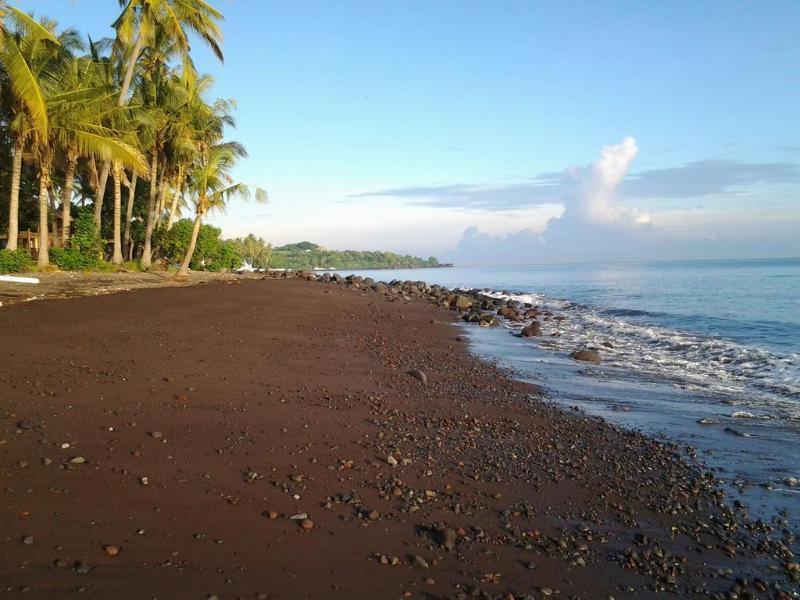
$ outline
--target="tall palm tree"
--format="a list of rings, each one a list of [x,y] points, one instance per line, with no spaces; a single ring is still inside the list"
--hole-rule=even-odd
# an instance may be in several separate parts
[[[34,129],[43,135],[47,130],[47,112],[38,74],[33,71],[24,53],[39,45],[54,47],[59,43],[53,33],[29,15],[5,2],[0,2],[0,90],[5,117],[12,142],[12,158],[7,249],[16,251],[19,237],[19,194],[23,157],[27,135]]]
[[[122,72],[118,101],[118,106],[126,106],[130,100],[129,94],[137,68],[145,52],[163,45],[164,38],[170,40],[174,52],[178,54],[186,66],[191,64],[188,32],[194,33],[207,44],[222,62],[223,56],[221,49],[222,35],[219,23],[223,18],[223,14],[204,0],[118,0],[123,11],[113,25],[117,35],[114,53]],[[105,160],[99,175],[95,203],[98,226],[101,207],[111,163]],[[150,240],[146,239],[142,262],[143,267],[148,267],[151,261]],[[150,233],[146,238],[152,237],[152,227]]]
[[[250,189],[246,184],[233,182],[231,172],[238,159],[247,156],[244,148],[236,143],[229,142],[213,145],[206,149],[193,164],[187,176],[187,191],[193,197],[195,209],[195,219],[189,246],[177,276],[185,276],[188,272],[197,241],[198,234],[204,217],[213,210],[223,210],[229,201],[237,197],[248,199],[251,195]],[[264,203],[267,199],[267,194],[262,188],[256,188],[255,192],[256,200]]]
[[[74,63],[71,54],[72,43],[66,44],[67,39],[78,39],[70,30],[60,36],[61,43],[56,50],[48,47],[26,53],[25,57],[32,72],[40,74],[40,86],[44,93],[48,127],[43,135],[37,128],[30,131],[30,153],[38,169],[39,187],[39,250],[38,263],[41,268],[49,264],[47,224],[47,207],[48,191],[52,182],[53,162],[57,152],[72,151],[81,156],[95,156],[105,160],[114,160],[139,170],[145,169],[143,158],[136,148],[122,139],[124,131],[105,124],[116,108],[113,91],[104,87],[74,86],[74,80],[67,74]],[[55,23],[47,22],[47,27],[55,31]],[[113,119],[117,121],[121,118],[117,114]]]

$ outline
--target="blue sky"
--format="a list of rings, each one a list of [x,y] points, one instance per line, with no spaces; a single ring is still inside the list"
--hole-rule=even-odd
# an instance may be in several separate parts
[[[225,14],[225,65],[218,64],[198,42],[194,50],[198,68],[217,77],[216,94],[239,100],[237,137],[247,146],[251,158],[236,173],[242,180],[265,187],[272,197],[269,205],[242,204],[213,219],[228,236],[253,232],[277,243],[309,239],[333,248],[386,249],[454,259],[462,263],[483,262],[484,258],[511,263],[585,259],[800,255],[800,5],[795,2],[741,3],[719,2],[425,2],[219,0],[215,3]],[[96,36],[110,35],[118,4],[109,0],[25,0],[18,3]],[[569,239],[588,241],[593,248],[576,249]]]

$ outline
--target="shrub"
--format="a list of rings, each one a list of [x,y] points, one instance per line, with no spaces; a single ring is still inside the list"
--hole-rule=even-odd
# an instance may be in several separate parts
[[[75,248],[50,248],[50,261],[62,270],[67,270],[71,271],[89,269],[94,267],[98,262],[97,258],[93,256],[88,256]]]
[[[51,248],[49,252],[51,262],[56,265],[59,269],[72,271],[77,270],[91,269],[97,267],[101,261],[102,251],[102,245],[97,233],[97,229],[92,210],[88,209],[80,209],[76,218],[74,231],[70,239],[70,248]]]
[[[241,268],[242,264],[242,258],[234,244],[229,241],[223,241],[219,246],[218,251],[209,264],[206,265],[206,269],[210,271],[232,270]]]
[[[32,258],[28,252],[24,250],[10,250],[4,249],[0,251],[0,273],[17,273],[26,271],[32,266],[33,262]]]
[[[70,240],[70,248],[78,252],[83,255],[94,264],[102,257],[102,245],[94,218],[93,210],[84,208],[79,210],[74,226],[74,231]]]

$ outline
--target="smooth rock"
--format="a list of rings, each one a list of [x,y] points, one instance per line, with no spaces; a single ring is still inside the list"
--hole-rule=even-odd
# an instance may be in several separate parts
[[[571,358],[577,361],[588,362],[598,364],[602,361],[600,355],[597,351],[588,349],[584,349],[573,352],[570,355]]]

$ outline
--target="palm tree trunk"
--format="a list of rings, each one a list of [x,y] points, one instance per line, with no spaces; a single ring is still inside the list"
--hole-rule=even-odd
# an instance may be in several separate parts
[[[113,249],[112,264],[120,266],[123,262],[121,238],[121,176],[119,163],[115,162],[112,168],[113,175],[114,193],[113,233]]]
[[[178,175],[176,179],[176,186],[170,208],[166,227],[167,231],[171,230],[175,220],[177,211],[177,207],[183,182],[183,176],[182,169],[179,168]]]
[[[195,219],[190,243],[183,261],[178,272],[178,276],[186,276],[188,273],[189,267],[196,245],[201,223],[202,217],[200,213],[198,212]]]
[[[131,236],[131,227],[133,206],[135,198],[135,194],[138,177],[137,173],[134,172],[131,180],[126,210],[126,224],[124,236],[124,243],[128,257],[128,260],[132,260],[133,250],[133,246]]]
[[[62,225],[63,229],[63,246],[66,247],[68,243],[70,235],[71,205],[71,201],[73,193],[74,179],[77,163],[77,157],[69,156],[67,166],[65,177],[65,182],[62,201],[63,207]]]
[[[43,268],[49,266],[48,233],[48,199],[49,175],[46,167],[42,167],[40,171],[39,178],[40,185],[39,192],[39,250],[37,263],[39,268]]]
[[[16,250],[18,246],[19,226],[19,193],[21,176],[23,148],[21,143],[15,143],[13,151],[12,176],[10,195],[9,214],[8,237],[6,248],[9,250]]]
[[[48,189],[48,197],[50,212],[50,219],[51,231],[53,238],[53,247],[56,248],[60,247],[59,231],[57,221],[58,208],[56,200],[57,197],[51,185]]]
[[[151,241],[154,225],[154,219],[155,205],[157,198],[157,182],[158,152],[155,147],[152,152],[150,176],[150,195],[149,199],[147,217],[143,252],[140,263],[143,269],[150,267],[152,250],[151,245]]]
[[[100,236],[102,209],[107,182],[110,170],[110,161],[104,161],[97,188],[95,197],[94,212],[94,217]]]
[[[144,39],[140,32],[138,32],[136,41],[128,64],[126,68],[119,95],[118,106],[123,106],[127,105],[127,96],[132,80],[135,68],[144,45]]]
[[[157,228],[160,224],[162,220],[165,204],[165,200],[167,188],[167,182],[165,174],[166,169],[162,169],[161,175],[159,179],[159,185],[157,207],[155,215],[155,219],[154,228]]]

